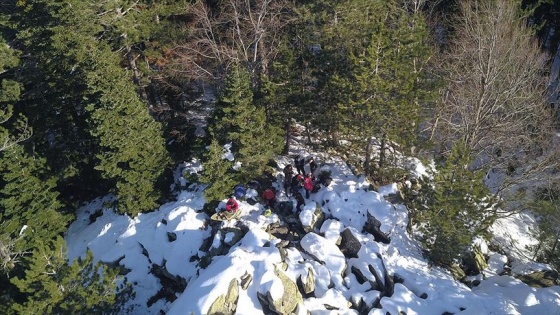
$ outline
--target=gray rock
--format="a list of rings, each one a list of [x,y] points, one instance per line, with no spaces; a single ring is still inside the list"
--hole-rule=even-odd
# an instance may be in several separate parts
[[[311,296],[314,295],[315,285],[315,278],[311,268],[307,268],[307,275],[305,281],[302,280],[302,276],[300,275],[297,280],[297,282],[298,286],[303,294],[307,296]]]
[[[176,233],[172,232],[167,232],[168,241],[171,242],[175,242],[173,241],[177,240],[177,236]]]
[[[312,222],[307,226],[303,226],[304,231],[307,233],[319,230],[325,219],[325,216],[320,205],[317,202],[315,210],[313,214],[314,214]]]
[[[382,223],[378,220],[368,212],[367,215],[367,220],[365,225],[364,226],[364,231],[369,233],[374,236],[374,237],[377,242],[381,242],[387,244],[391,243],[390,242],[390,238],[387,234],[382,232],[380,228]]]
[[[551,270],[544,270],[540,271],[537,271],[530,274],[524,275],[518,275],[515,277],[523,282],[532,287],[538,288],[542,288],[554,286],[560,284],[559,279],[559,275],[557,271]]]
[[[222,234],[224,238],[224,243],[229,246],[233,246],[234,245],[242,239],[245,234],[242,229],[236,228],[226,228],[222,229]],[[225,240],[226,235],[231,234],[229,233],[233,233],[233,237],[229,240]]]
[[[361,247],[359,240],[354,236],[350,229],[346,228],[341,234],[341,241],[339,247],[342,253],[348,258],[358,258],[358,253]]]
[[[271,311],[277,314],[290,314],[294,312],[298,304],[303,301],[302,295],[299,291],[295,282],[290,279],[281,271],[277,268],[275,268],[275,274],[281,281],[283,285],[284,290],[283,294],[281,298],[276,300],[272,299],[271,293],[267,291],[266,295],[269,307]]]
[[[227,293],[224,295],[220,295],[212,304],[208,311],[208,314],[233,315],[234,315],[237,308],[237,303],[239,295],[239,285],[237,279],[232,279],[229,285]]]

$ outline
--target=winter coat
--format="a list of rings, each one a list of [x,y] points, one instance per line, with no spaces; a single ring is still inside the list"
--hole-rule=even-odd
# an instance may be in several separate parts
[[[304,180],[304,188],[309,191],[313,190],[314,185],[312,180],[311,177],[306,177]]]
[[[266,189],[263,193],[262,198],[267,201],[272,200],[274,200],[276,197],[275,193],[271,190],[273,189]]]
[[[230,198],[227,202],[225,207],[226,211],[231,212],[235,212],[237,211],[239,206],[237,202],[234,198]]]
[[[311,175],[312,173],[313,175],[314,177],[315,175],[315,171],[318,167],[317,163],[313,160],[310,160],[309,164],[310,168]]]
[[[291,164],[289,164],[285,166],[283,170],[284,174],[284,176],[285,174],[287,178],[289,174],[290,175],[293,175],[294,172]]]

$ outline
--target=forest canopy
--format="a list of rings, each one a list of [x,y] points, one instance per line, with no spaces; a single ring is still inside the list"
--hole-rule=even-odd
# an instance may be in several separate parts
[[[423,182],[422,196],[409,204],[411,225],[418,224],[439,237],[423,240],[432,262],[447,266],[498,216],[529,208],[547,218],[558,216],[558,189],[549,185],[551,176],[560,170],[557,157],[560,152],[554,138],[559,126],[558,104],[549,101],[558,92],[550,89],[551,59],[558,46],[557,14],[560,10],[551,1],[361,0],[276,1],[272,0],[96,0],[25,1],[7,0],[0,5],[0,262],[0,314],[73,313],[92,308],[99,313],[120,313],[119,301],[134,293],[114,268],[94,262],[91,256],[72,263],[66,260],[62,236],[82,203],[107,194],[113,197],[109,208],[132,217],[155,209],[175,196],[169,189],[175,164],[188,159],[201,159],[205,169],[199,181],[209,185],[205,195],[209,203],[225,198],[236,183],[269,176],[273,157],[289,151],[295,126],[301,126],[308,145],[337,153],[375,186],[410,179],[400,163],[402,154],[436,162],[435,186]],[[534,249],[536,258],[559,265],[559,229],[546,224],[538,233],[543,245]],[[519,193],[511,188],[530,181],[543,184],[537,195]],[[228,145],[244,166],[243,171],[235,171],[231,162],[222,158],[224,145]],[[487,187],[483,175],[489,171],[504,174],[499,186]],[[446,224],[462,210],[470,212],[459,230]],[[491,197],[501,209],[479,204]],[[74,295],[60,288],[70,284],[75,287]],[[454,248],[444,248],[448,239],[456,240]]]

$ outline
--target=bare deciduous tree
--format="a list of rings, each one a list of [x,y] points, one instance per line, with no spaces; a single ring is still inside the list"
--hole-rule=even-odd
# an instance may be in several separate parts
[[[515,3],[507,0],[473,0],[463,2],[461,15],[455,36],[446,55],[443,73],[448,84],[433,122],[436,140],[444,144],[443,150],[449,149],[449,145],[455,141],[463,141],[478,159],[477,166],[510,173],[515,172],[517,176],[511,176],[494,189],[498,191],[513,183],[510,179],[522,180],[551,166],[555,161],[551,146],[552,140],[553,122],[546,101],[545,91],[547,79],[543,73],[546,68],[546,57],[540,50],[531,30],[525,26],[525,21],[518,16]]]
[[[261,75],[267,75],[268,67],[278,52],[280,32],[286,24],[288,2],[284,0],[224,0],[211,9],[204,1],[199,0],[188,9],[193,19],[192,31],[184,44],[178,46],[175,51],[177,56],[179,69],[194,78],[221,78],[227,68],[233,63],[240,63],[246,66],[250,72],[254,81]]]

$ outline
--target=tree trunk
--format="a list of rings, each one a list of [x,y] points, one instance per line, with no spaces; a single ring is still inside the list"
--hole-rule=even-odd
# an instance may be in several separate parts
[[[366,145],[365,152],[365,158],[364,165],[363,165],[366,176],[368,176],[373,175],[370,173],[371,155],[371,148],[372,140],[373,139],[369,138]]]
[[[378,164],[379,170],[381,170],[385,167],[386,161],[385,149],[386,145],[386,141],[387,141],[386,137],[386,133],[383,133],[381,140],[380,149],[379,166]]]
[[[291,123],[289,119],[287,119],[285,123],[285,143],[282,154],[283,153],[285,155],[289,153],[290,144],[291,128]]]
[[[133,72],[133,81],[135,85],[137,85],[138,89],[137,89],[139,94],[141,98],[144,102],[147,102],[148,98],[145,91],[142,87],[140,83],[140,73],[136,64],[136,60],[133,55],[131,47],[127,44],[126,46],[128,63],[129,63],[129,67]]]

